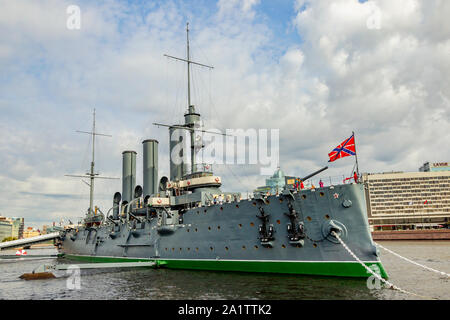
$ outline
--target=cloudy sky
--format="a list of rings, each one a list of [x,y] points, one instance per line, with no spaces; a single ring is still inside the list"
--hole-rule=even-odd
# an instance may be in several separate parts
[[[89,170],[90,150],[89,136],[74,132],[78,130],[89,131],[92,125],[92,111],[97,109],[97,131],[113,135],[97,139],[96,170],[103,175],[121,178],[121,151],[137,150],[137,183],[142,184],[142,139],[154,138],[160,141],[160,175],[168,175],[168,129],[155,127],[152,122],[181,123],[186,105],[186,68],[182,63],[166,58],[164,54],[185,57],[185,23],[190,22],[192,59],[213,66],[213,70],[193,67],[192,101],[210,128],[279,129],[280,164],[286,174],[303,176],[328,164],[328,153],[355,131],[360,172],[415,171],[426,161],[450,161],[450,24],[446,21],[450,14],[450,0],[380,0],[368,1],[346,0],[198,0],[130,1],[0,0],[0,215],[25,217],[26,225],[41,226],[64,217],[82,217],[88,206],[88,188],[80,179],[64,177],[65,174],[83,174]],[[216,173],[222,176],[225,190],[245,192],[263,184],[266,177],[259,174],[259,167],[254,165],[217,166]],[[121,190],[121,180],[100,181],[96,182],[96,203],[105,212],[111,207],[113,192]],[[354,164],[354,156],[335,161],[320,177],[349,175]],[[67,28],[73,13],[67,10],[71,4],[80,8],[80,29]]]

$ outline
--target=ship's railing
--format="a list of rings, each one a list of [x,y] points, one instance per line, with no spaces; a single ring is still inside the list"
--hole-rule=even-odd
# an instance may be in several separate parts
[[[320,182],[321,180],[324,186],[324,187],[331,186],[333,186],[345,184],[355,183],[353,176],[339,175],[335,175],[337,176],[332,176],[316,177],[309,179],[303,183],[305,188],[311,188],[313,185],[316,189],[320,187]],[[361,182],[361,178],[359,178],[357,182]]]
[[[314,177],[303,181],[303,189],[321,188],[321,181],[323,187],[327,187],[355,183],[353,176],[349,177],[342,175],[338,175],[334,176],[324,176]],[[275,187],[266,186],[264,187],[260,187],[256,189],[252,192],[248,192],[242,196],[243,199],[247,199],[252,198],[257,194],[269,195],[270,194],[280,194],[285,187],[281,186]],[[362,182],[361,177],[358,178],[358,182]],[[293,185],[290,185],[290,188],[293,188]],[[293,179],[296,177],[292,177],[291,181]]]

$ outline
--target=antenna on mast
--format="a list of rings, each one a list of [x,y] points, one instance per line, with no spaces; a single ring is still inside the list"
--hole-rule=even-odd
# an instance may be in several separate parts
[[[84,175],[64,175],[70,177],[79,177],[83,178],[90,177],[90,183],[88,183],[83,180],[82,181],[87,184],[90,188],[90,202],[89,213],[94,214],[93,206],[94,184],[94,178],[109,179],[118,179],[120,178],[106,177],[101,177],[98,173],[94,173],[95,159],[95,136],[101,136],[112,137],[111,135],[103,134],[95,132],[95,109],[94,107],[93,116],[93,126],[91,132],[81,131],[77,131],[75,132],[88,134],[92,135],[92,159],[90,167],[90,171]]]
[[[188,92],[187,97],[188,109],[190,105],[191,107],[191,102],[190,83],[191,79],[190,72],[190,65],[192,64],[211,69],[214,69],[214,67],[203,64],[190,60],[190,54],[189,33],[189,22],[187,22],[186,25],[186,39],[187,47],[186,45],[187,51],[187,58],[185,59],[172,56],[165,54],[163,55],[166,57],[177,60],[182,61],[187,63],[187,84]]]

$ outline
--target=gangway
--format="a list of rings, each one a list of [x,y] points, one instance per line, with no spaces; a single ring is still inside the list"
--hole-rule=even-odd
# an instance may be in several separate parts
[[[0,243],[0,250],[4,249],[9,248],[21,247],[54,239],[56,239],[60,237],[60,233],[58,232],[53,232],[55,233],[51,233],[43,235],[22,239],[3,242]]]

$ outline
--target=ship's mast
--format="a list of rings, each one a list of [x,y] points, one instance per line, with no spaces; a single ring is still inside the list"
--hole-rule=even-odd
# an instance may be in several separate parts
[[[98,173],[94,173],[95,161],[95,136],[103,136],[112,137],[111,135],[103,134],[95,132],[95,117],[96,113],[94,107],[93,116],[93,123],[92,130],[91,132],[79,131],[75,131],[81,133],[90,134],[92,137],[92,159],[90,167],[90,172],[85,175],[86,176],[78,175],[67,175],[65,176],[76,177],[83,177],[81,178],[89,177],[90,179],[90,183],[88,184],[90,188],[89,212],[89,213],[94,214],[93,204],[94,196],[94,179],[96,178],[109,179],[117,179],[119,178],[105,177],[100,177]]]
[[[95,155],[95,109],[94,107],[93,115],[93,119],[92,138],[92,159],[90,169],[90,205],[89,207],[92,214],[93,209],[93,205],[94,187],[94,179],[95,173],[94,175]]]
[[[187,22],[186,27],[186,44],[187,49],[186,51],[187,55],[186,59],[179,58],[171,56],[165,54],[166,57],[186,62],[187,64],[187,104],[187,112],[188,113],[184,114],[185,120],[185,127],[190,130],[191,150],[191,173],[194,173],[196,165],[195,162],[195,124],[200,121],[200,114],[196,113],[194,105],[191,104],[190,79],[190,68],[192,64],[212,69],[214,67],[191,61],[190,58],[189,29],[189,22]]]
[[[187,47],[187,68],[188,86],[188,95],[187,93],[188,101],[188,107],[191,106],[190,87],[190,63],[189,40],[189,22],[187,22],[186,29]]]
[[[188,87],[188,114],[195,113],[195,110],[193,105],[191,105],[190,88],[190,64],[189,37],[189,24],[187,21],[186,28],[187,50],[187,65]],[[192,129],[190,132],[191,148],[191,173],[194,173],[195,169],[195,133]],[[193,128],[195,124],[194,121],[189,121],[185,114],[185,118],[186,120],[185,122],[186,126]],[[200,120],[200,116],[198,113],[198,121]],[[197,119],[193,119],[191,120],[195,120]]]

